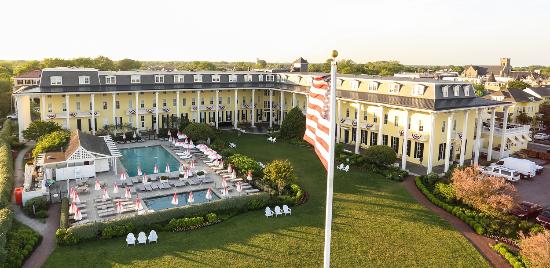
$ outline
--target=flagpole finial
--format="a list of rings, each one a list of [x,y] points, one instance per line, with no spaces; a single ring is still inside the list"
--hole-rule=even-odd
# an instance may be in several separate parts
[[[338,55],[338,51],[336,50],[332,50],[332,51],[331,55],[334,60]]]

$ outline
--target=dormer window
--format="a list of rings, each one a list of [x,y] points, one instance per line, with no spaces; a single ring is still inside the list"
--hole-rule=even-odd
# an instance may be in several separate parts
[[[377,91],[378,89],[379,83],[375,81],[371,81],[370,83],[369,81],[368,90],[371,91]]]
[[[154,78],[155,79],[155,83],[164,83],[165,80],[163,79],[165,78],[164,75],[155,75]]]
[[[194,80],[194,82],[200,82],[204,81],[202,79],[202,75],[198,74],[193,76]]]
[[[252,80],[252,75],[248,74],[244,76],[245,83],[246,82],[252,82],[253,78]]]
[[[416,84],[418,85],[414,85],[412,95],[417,96],[422,96],[424,93],[426,87],[424,85]]]
[[[50,84],[53,85],[62,85],[62,77],[60,76],[51,76],[50,79]]]
[[[471,86],[470,85],[466,85],[464,88],[464,95],[466,96],[470,96],[470,90]]]
[[[220,82],[220,75],[212,75],[212,82],[217,82],[215,83]]]
[[[141,76],[139,75],[131,75],[131,82],[132,84],[136,84],[141,83]]]
[[[442,89],[442,93],[443,97],[446,97],[444,98],[448,97],[449,86],[443,86]]]
[[[229,75],[229,82],[237,82],[237,75],[233,74]]]
[[[455,85],[453,88],[454,96],[456,97],[460,95],[460,85]]]
[[[174,75],[174,83],[184,83],[185,79],[184,80],[185,76],[183,75]]]
[[[105,79],[105,83],[108,84],[116,84],[116,76],[106,76]]]
[[[360,82],[357,80],[354,80],[350,81],[351,88],[354,90],[358,90],[359,88]]]
[[[259,82],[263,82],[263,75],[261,74],[259,75],[258,76],[258,80]]]
[[[90,76],[79,76],[79,84],[82,85],[86,85],[90,84]]]
[[[396,83],[392,83],[391,85],[390,83],[389,89],[389,93],[398,93],[400,92],[401,84]]]
[[[288,78],[288,76],[286,75],[282,75],[280,79],[281,82],[287,82]]]
[[[266,81],[271,82],[275,81],[274,80],[274,75],[266,75]]]

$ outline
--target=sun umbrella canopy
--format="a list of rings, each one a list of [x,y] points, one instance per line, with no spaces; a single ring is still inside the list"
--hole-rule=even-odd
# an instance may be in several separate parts
[[[127,178],[125,173],[123,172],[121,172],[120,175],[120,180],[124,181],[125,179],[126,181],[126,177]]]
[[[165,172],[168,173],[170,173],[171,172],[169,164],[166,164],[165,168]]]
[[[77,209],[76,202],[73,201],[71,204],[71,206],[69,208],[69,212],[70,214],[74,214],[75,213]]]
[[[156,174],[160,173],[159,172],[159,168],[157,164],[155,164],[154,167],[153,173]]]
[[[143,210],[143,205],[142,207],[141,199],[139,198],[137,198],[135,202],[136,209],[139,210]]]
[[[187,199],[188,203],[193,203],[194,202],[193,193],[191,192],[189,192],[188,201]]]
[[[118,214],[122,213],[122,205],[120,201],[119,200],[116,204],[116,210]]]
[[[77,204],[81,202],[79,198],[79,196],[77,192],[75,191],[73,198],[73,199],[72,201],[77,203]]]
[[[208,188],[207,192],[205,196],[205,197],[207,200],[211,200],[212,198],[212,192],[211,188]]]
[[[102,199],[105,200],[109,199],[110,197],[107,191],[107,189],[103,189],[103,192]]]
[[[82,216],[80,208],[77,208],[75,213],[74,218],[75,221],[79,221],[82,220]]]
[[[138,166],[137,173],[138,176],[142,176],[143,174],[142,169],[141,171],[141,167]]]
[[[101,190],[101,186],[99,180],[96,179],[95,184],[94,190],[95,189],[97,191]]]
[[[118,186],[117,184],[114,184],[113,188],[113,192],[114,194],[118,194],[119,191]]]
[[[174,193],[171,203],[173,204],[171,205],[177,206],[179,202],[178,201],[178,197],[176,193]]]
[[[126,187],[125,189],[125,193],[124,197],[127,199],[130,199],[132,197],[131,194],[130,189]]]

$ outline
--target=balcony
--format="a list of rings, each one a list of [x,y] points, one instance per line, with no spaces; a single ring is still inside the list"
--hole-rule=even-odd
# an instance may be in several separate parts
[[[82,112],[84,111],[77,111],[75,112],[70,112],[69,114],[69,118],[85,118],[93,116],[91,111]],[[67,117],[67,113],[65,112],[61,112],[63,113],[47,113],[46,116],[49,119],[66,119]],[[94,112],[95,117],[101,116],[99,115],[101,114],[97,111]]]
[[[503,128],[502,130],[503,125],[495,123],[495,127],[494,131],[495,135],[500,136],[504,134],[507,136],[510,135],[529,135],[529,132],[530,126],[528,125],[508,124],[506,129],[503,134]],[[484,123],[482,129],[483,133],[490,133],[490,126],[488,123]]]

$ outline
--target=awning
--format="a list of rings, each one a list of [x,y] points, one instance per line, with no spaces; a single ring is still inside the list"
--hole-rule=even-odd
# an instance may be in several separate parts
[[[523,140],[524,139],[527,141],[532,141],[532,139],[526,134],[522,135],[523,136]]]

